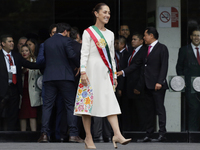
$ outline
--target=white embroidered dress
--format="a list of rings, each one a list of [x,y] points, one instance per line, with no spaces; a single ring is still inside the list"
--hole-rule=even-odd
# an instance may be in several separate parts
[[[107,66],[104,63],[95,44],[93,40],[89,34],[85,29],[82,38],[81,59],[81,71],[86,71],[87,76],[88,76],[93,93],[92,97],[93,99],[93,105],[91,110],[89,114],[87,113],[81,112],[77,109],[79,104],[80,104],[80,101],[76,98],[74,115],[78,115],[79,116],[83,114],[87,114],[93,116],[103,117],[116,114],[121,114],[121,111],[118,102],[116,98],[110,78]],[[105,30],[107,31],[101,31],[101,32],[106,40],[109,48],[114,72],[116,72],[116,67],[114,57],[114,36],[113,32],[107,29]],[[93,33],[96,37],[97,32],[93,32]],[[77,97],[78,95],[78,90],[77,92]],[[115,77],[116,79],[116,74]]]

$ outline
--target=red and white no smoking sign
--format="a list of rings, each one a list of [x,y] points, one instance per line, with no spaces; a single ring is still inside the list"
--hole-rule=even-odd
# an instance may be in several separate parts
[[[164,11],[160,13],[160,20],[164,23],[166,23],[170,21],[170,13],[166,11]]]
[[[177,27],[179,26],[179,22],[178,9],[177,7],[159,7],[159,27]]]

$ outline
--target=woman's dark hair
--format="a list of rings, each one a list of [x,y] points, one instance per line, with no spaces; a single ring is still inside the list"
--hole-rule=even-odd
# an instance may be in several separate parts
[[[148,34],[151,35],[149,34],[153,34],[153,35],[156,40],[159,38],[159,35],[156,29],[157,28],[151,27],[147,27],[146,29]]]
[[[57,29],[57,25],[56,24],[52,24],[49,28],[49,33],[50,35],[54,27],[55,28],[56,27]]]
[[[92,13],[94,16],[94,20],[96,23],[96,17],[94,13],[95,11],[98,12],[99,12],[100,9],[101,11],[102,6],[109,6],[107,4],[103,3],[98,3],[93,9]]]
[[[27,40],[25,44],[27,44],[28,41],[32,41],[30,42],[34,43],[35,47],[34,56],[37,57],[39,50],[39,45],[37,40],[33,38],[31,38]]]

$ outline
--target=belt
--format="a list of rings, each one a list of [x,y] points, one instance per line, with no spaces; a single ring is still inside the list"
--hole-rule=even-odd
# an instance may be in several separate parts
[[[9,87],[16,86],[16,84],[10,83],[9,82]]]

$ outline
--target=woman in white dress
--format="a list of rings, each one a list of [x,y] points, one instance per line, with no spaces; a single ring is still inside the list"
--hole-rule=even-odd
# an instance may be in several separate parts
[[[84,31],[82,40],[81,59],[81,78],[78,89],[77,94],[74,113],[76,115],[82,116],[83,123],[86,134],[85,143],[85,149],[96,149],[92,137],[90,129],[91,129],[91,116],[103,117],[107,116],[108,120],[110,123],[114,133],[113,140],[114,147],[117,148],[116,143],[120,143],[124,145],[130,142],[132,139],[125,139],[122,135],[119,129],[117,114],[121,114],[121,111],[119,105],[115,96],[113,87],[115,88],[117,85],[117,80],[115,63],[114,58],[114,36],[113,32],[105,28],[105,24],[107,24],[110,18],[110,10],[107,5],[103,3],[98,3],[93,10],[96,20],[95,25],[90,27]]]

